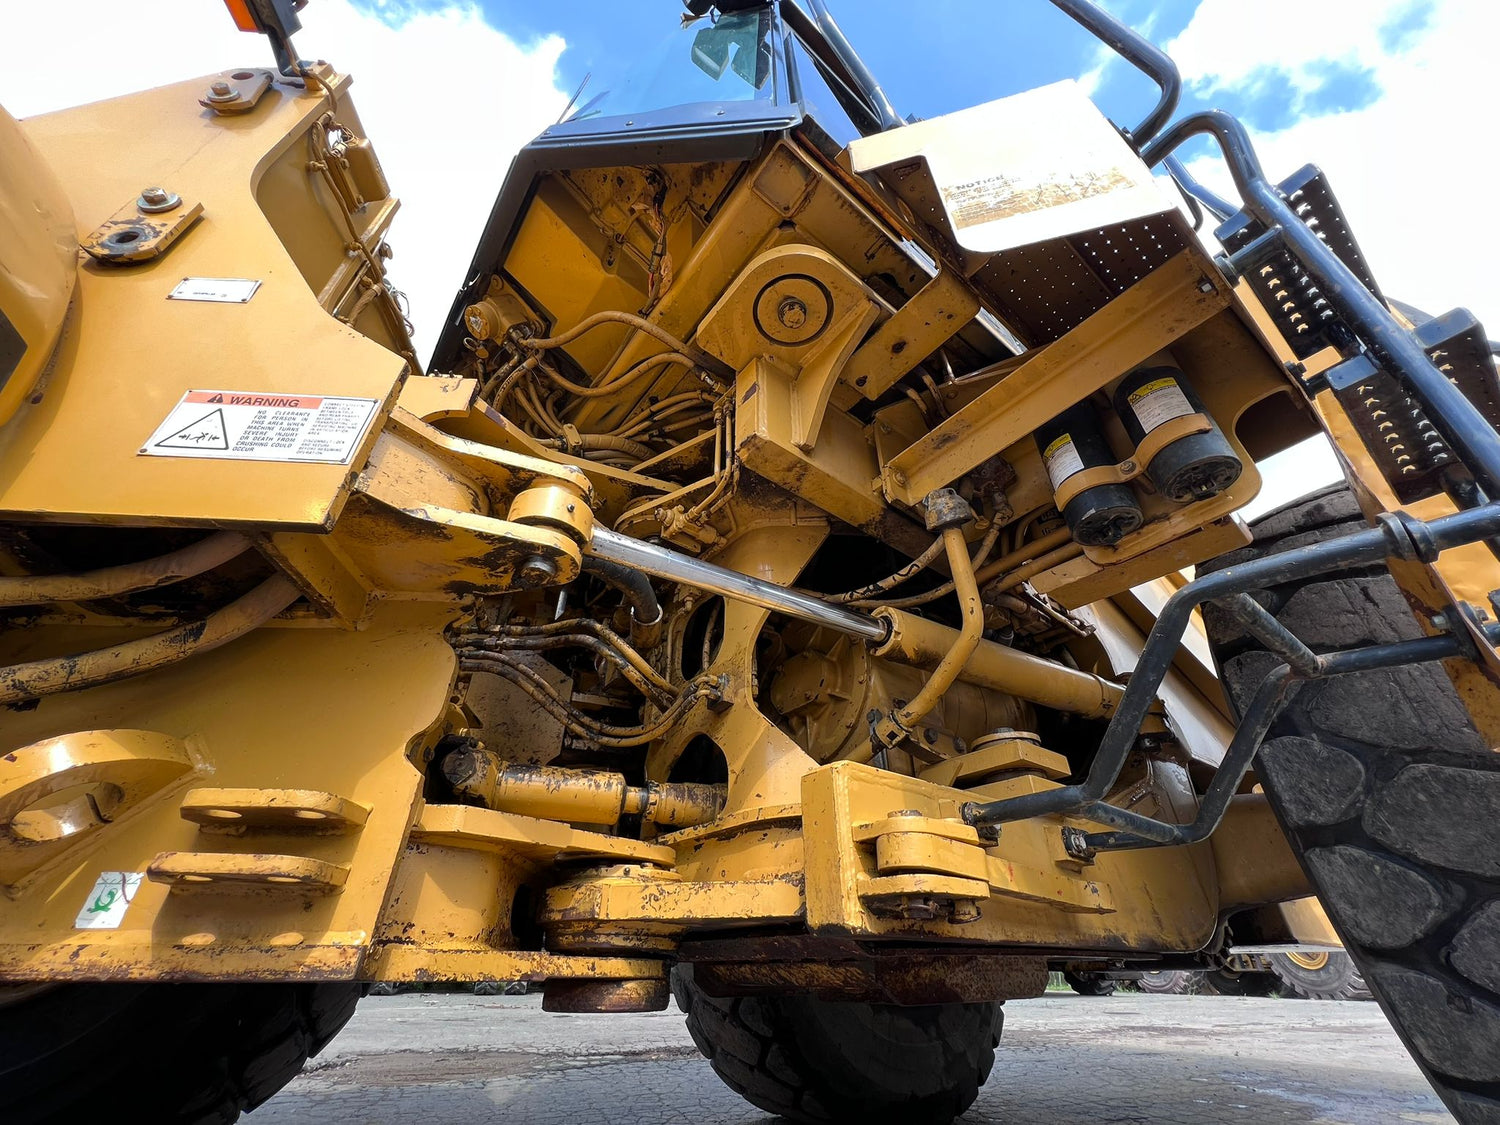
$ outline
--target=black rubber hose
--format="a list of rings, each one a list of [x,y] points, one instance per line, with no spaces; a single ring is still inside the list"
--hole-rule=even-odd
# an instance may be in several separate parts
[[[645,574],[620,564],[593,556],[584,558],[582,569],[621,591],[631,606],[636,625],[654,625],[662,619],[662,609],[649,579]]]

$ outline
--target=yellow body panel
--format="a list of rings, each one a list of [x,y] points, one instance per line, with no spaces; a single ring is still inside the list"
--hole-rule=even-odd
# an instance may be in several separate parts
[[[121,641],[176,628],[142,672],[78,691],[19,693],[0,726],[0,979],[545,979],[609,982],[599,1006],[652,1003],[684,942],[786,940],[805,963],[884,943],[1017,958],[1010,995],[1041,988],[1041,958],[1189,955],[1211,943],[1226,912],[1302,897],[1308,889],[1263,799],[1243,793],[1213,842],[1075,856],[1063,841],[1081,818],[1038,816],[984,837],[962,818],[965,801],[1045,791],[1078,777],[1123,691],[1116,681],[1156,608],[1128,590],[1246,543],[1236,512],[1260,489],[1253,458],[1313,430],[1275,356],[1253,333],[1257,314],[1172,216],[1158,229],[1182,245],[1013,355],[974,314],[997,301],[984,254],[960,254],[913,218],[917,197],[855,177],[802,133],[779,134],[742,159],[546,171],[529,189],[500,261],[464,309],[465,346],[452,371],[420,373],[380,261],[395,204],[348,98],[349,80],[320,65],[313,80],[255,82],[254,102],[231,114],[200,104],[205,79],[25,122],[20,128],[65,184],[79,244],[128,213],[144,184],[168,187],[186,207],[154,257],[79,266],[75,311],[44,383],[0,432],[0,577],[130,564],[177,547],[181,530],[244,529],[244,553],[179,583],[38,606],[4,602],[0,664],[72,658],[86,671]],[[1219,422],[1244,472],[1218,496],[1178,506],[1152,491],[1134,458],[1157,451],[1110,422],[1108,479],[1138,492],[1146,524],[1111,548],[1075,543],[1031,435],[1040,424],[1148,362],[1172,362],[1205,402],[1182,435]],[[140,448],[187,391],[211,390],[374,399],[369,425],[342,464],[145,456]],[[1179,824],[1199,805],[1189,762],[1211,762],[1225,707],[1207,667],[1185,660],[1143,730],[1160,755],[1138,754],[1106,800]],[[811,583],[885,630],[873,643],[791,621],[759,604],[599,565],[604,533],[632,537],[779,586]],[[288,595],[265,628],[226,629],[214,610],[269,583]],[[258,280],[243,303],[168,300],[183,278]],[[512,764],[502,783],[464,786],[443,768],[459,752]],[[54,270],[37,340],[56,333],[67,282],[35,247],[21,268]],[[91,925],[90,909],[116,877],[130,905]],[[1472,671],[1459,685],[1491,712],[1493,690]],[[864,566],[909,572],[859,589]],[[1423,575],[1429,608],[1442,603],[1438,572]],[[955,483],[956,523],[933,518]],[[1194,735],[1173,731],[1172,709],[1194,715]],[[1115,597],[1090,623],[1073,610]]]

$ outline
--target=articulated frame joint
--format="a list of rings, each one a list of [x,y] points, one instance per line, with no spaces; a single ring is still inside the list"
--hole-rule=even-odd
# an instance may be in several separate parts
[[[571,482],[553,481],[536,485],[517,494],[511,504],[508,515],[510,521],[524,525],[543,527],[562,532],[575,540],[582,546],[588,544],[593,534],[593,514],[587,499]]]

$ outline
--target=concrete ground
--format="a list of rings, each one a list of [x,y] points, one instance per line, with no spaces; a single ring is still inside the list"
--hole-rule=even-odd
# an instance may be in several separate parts
[[[1106,1122],[1361,1125],[1453,1122],[1396,1039],[1376,1004],[1235,998],[1121,995],[1104,999],[1052,993],[1040,999],[1007,1003],[1005,1033],[991,1078],[964,1123],[1095,1125]],[[723,1087],[693,1046],[676,1008],[656,1014],[591,1016],[543,1014],[539,997],[489,997],[419,993],[366,999],[347,1029],[279,1095],[249,1117],[250,1125],[360,1123],[564,1125],[619,1121],[650,1125],[747,1125],[774,1121]]]

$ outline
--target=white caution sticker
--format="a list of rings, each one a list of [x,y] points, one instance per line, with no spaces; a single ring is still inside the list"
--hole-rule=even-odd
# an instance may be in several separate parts
[[[141,455],[341,464],[350,462],[379,405],[376,399],[271,393],[194,390],[187,392],[139,450]]]
[[[168,299],[175,300],[218,303],[247,303],[255,294],[262,282],[256,279],[188,277],[182,280],[168,295]]]
[[[127,909],[142,882],[143,874],[138,872],[105,871],[100,874],[76,918],[75,925],[77,929],[116,929],[120,927]]]
[[[1164,377],[1143,384],[1127,396],[1129,404],[1144,431],[1148,433],[1168,421],[1196,413],[1174,378]]]
[[[1043,454],[1045,464],[1054,492],[1067,479],[1085,467],[1070,434],[1065,433],[1059,436],[1048,445]]]

